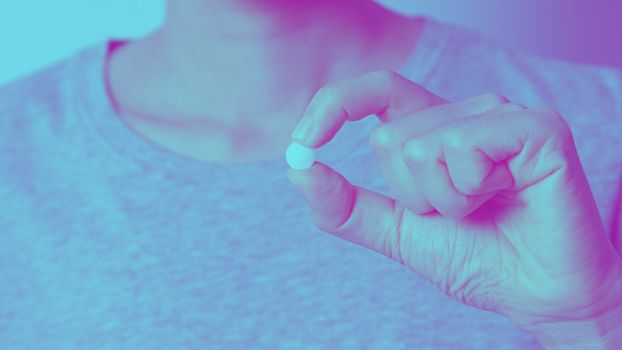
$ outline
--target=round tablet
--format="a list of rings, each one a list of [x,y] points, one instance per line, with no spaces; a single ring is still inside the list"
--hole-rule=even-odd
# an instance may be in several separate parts
[[[307,169],[311,167],[315,160],[315,154],[314,150],[298,143],[293,143],[287,148],[286,155],[286,160],[289,166],[294,169],[299,170]]]

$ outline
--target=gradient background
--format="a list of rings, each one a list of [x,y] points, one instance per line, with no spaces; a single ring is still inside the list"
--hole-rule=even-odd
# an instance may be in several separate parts
[[[476,29],[491,37],[501,40],[505,45],[544,56],[585,63],[622,67],[622,0],[380,0],[392,8],[408,14],[423,14],[445,21]],[[111,37],[131,38],[140,36],[156,27],[163,19],[164,0],[0,0],[0,84],[18,78],[70,55],[80,49]]]

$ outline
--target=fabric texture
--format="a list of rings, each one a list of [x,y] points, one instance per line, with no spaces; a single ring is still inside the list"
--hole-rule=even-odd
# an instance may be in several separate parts
[[[135,133],[115,112],[103,80],[107,43],[87,49],[61,63],[0,89],[0,288],[0,349],[499,349],[539,349],[536,340],[499,315],[459,304],[401,264],[315,229],[304,199],[287,180],[284,157],[251,164],[229,165],[198,162],[163,149]],[[531,107],[551,106],[567,119],[601,214],[609,230],[613,219],[615,193],[622,171],[622,74],[614,69],[564,63],[515,52],[468,30],[429,20],[415,51],[399,72],[449,100],[459,100],[487,92],[502,93],[514,101]],[[346,125],[333,141],[317,151],[317,158],[343,173],[351,182],[390,195],[368,142],[369,133],[379,122],[372,118]]]

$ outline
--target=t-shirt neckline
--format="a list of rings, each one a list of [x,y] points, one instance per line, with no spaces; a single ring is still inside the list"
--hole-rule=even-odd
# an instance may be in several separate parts
[[[193,174],[225,170],[235,173],[251,173],[268,169],[282,168],[284,172],[287,167],[284,156],[250,163],[231,164],[227,163],[205,162],[186,157],[156,144],[139,134],[122,119],[110,94],[106,80],[107,54],[119,44],[119,40],[109,40],[94,48],[84,51],[76,57],[75,63],[78,82],[77,89],[86,89],[75,93],[74,100],[77,104],[76,110],[87,122],[97,138],[127,161],[137,162],[144,167],[155,169],[167,169],[174,172],[189,172]],[[434,20],[425,17],[419,39],[407,59],[398,72],[423,85],[430,79],[430,74],[444,49],[448,36],[446,28]]]

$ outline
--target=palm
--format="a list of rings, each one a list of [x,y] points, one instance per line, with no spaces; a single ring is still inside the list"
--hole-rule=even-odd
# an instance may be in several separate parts
[[[584,196],[592,196],[579,190],[582,186],[567,187],[576,184],[577,179],[568,180],[561,171],[519,192],[501,192],[469,216],[462,219],[451,219],[437,214],[427,214],[424,220],[418,215],[404,209],[400,225],[398,259],[434,284],[448,295],[468,305],[505,314],[519,323],[522,315],[529,315],[530,320],[539,315],[547,315],[549,310],[566,310],[576,312],[577,308],[588,308],[594,300],[578,300],[577,296],[593,295],[594,290],[606,287],[601,284],[605,274],[601,267],[611,262],[602,261],[607,255],[596,255],[591,252],[606,250],[598,227],[587,226],[596,222],[588,216],[593,213],[588,202],[581,204]]]
[[[325,86],[316,93],[305,112],[308,129],[294,138],[308,147],[317,148],[329,142],[345,121],[356,121],[375,113],[383,123],[371,133],[370,142],[393,198],[350,184],[342,175],[319,162],[304,171],[287,171],[291,181],[300,187],[312,211],[316,226],[322,230],[385,255],[404,264],[459,301],[469,305],[503,314],[524,330],[535,330],[538,324],[560,320],[583,320],[595,317],[617,301],[609,295],[622,288],[619,284],[622,265],[607,236],[577,154],[569,127],[558,113],[550,110],[533,110],[511,103],[503,96],[487,94],[453,104],[392,72],[371,72],[360,77]]]

